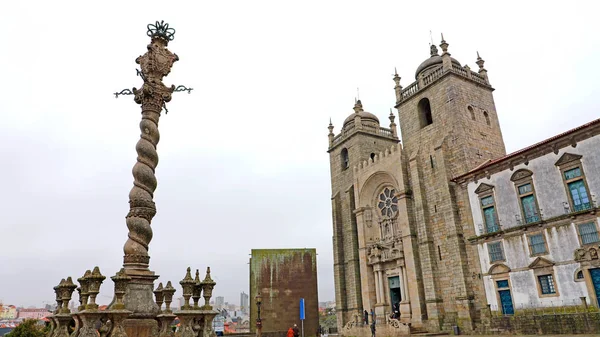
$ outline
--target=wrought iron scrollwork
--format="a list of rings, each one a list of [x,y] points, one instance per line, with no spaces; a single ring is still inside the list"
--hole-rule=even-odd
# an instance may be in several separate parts
[[[187,91],[189,95],[193,89],[194,88],[187,88],[187,87],[183,85],[179,85],[174,89],[174,93],[175,92]]]
[[[156,20],[155,24],[147,24],[147,35],[153,38],[159,37],[167,41],[171,41],[174,39],[175,29],[169,28],[169,24],[161,20],[160,22]]]
[[[116,98],[118,98],[120,94],[121,95],[133,95],[134,93],[129,89],[123,89],[123,90],[119,92],[115,92],[114,94]]]

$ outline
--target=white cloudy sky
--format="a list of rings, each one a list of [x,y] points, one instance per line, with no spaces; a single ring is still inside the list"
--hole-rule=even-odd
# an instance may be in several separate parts
[[[101,1],[12,1],[3,3],[0,16],[4,29],[0,59],[3,69],[0,85],[0,178],[0,236],[3,250],[0,256],[0,299],[7,303],[36,306],[53,300],[52,288],[63,276],[79,276],[97,264],[108,277],[120,269],[127,231],[124,218],[127,213],[140,114],[131,97],[115,99],[112,92],[142,84],[135,74],[135,58],[146,51],[146,24],[163,19],[178,31],[169,48],[181,57],[164,82],[194,87],[193,94],[178,93],[168,105],[170,112],[160,120],[158,187],[155,197],[159,211],[153,222],[154,238],[150,246],[152,268],[165,280],[180,281],[187,267],[204,268],[209,264],[218,283],[214,293],[238,304],[240,291],[248,291],[248,255],[252,248],[314,247],[318,250],[319,296],[321,301],[334,299],[327,128],[330,116],[337,130],[345,117],[351,113],[357,86],[365,108],[384,120],[395,100],[391,75],[396,66],[405,87],[413,81],[415,68],[428,56],[431,29],[436,45],[443,31],[453,57],[474,69],[477,49],[486,62],[508,151],[512,151],[599,117],[600,35],[595,2],[509,1],[439,1]],[[108,280],[99,301],[109,303],[112,286]]]

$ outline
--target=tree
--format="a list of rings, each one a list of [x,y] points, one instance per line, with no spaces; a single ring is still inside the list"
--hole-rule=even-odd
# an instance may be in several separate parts
[[[26,319],[14,329],[9,333],[4,336],[9,337],[45,337],[45,330],[43,326],[38,325],[38,321],[34,319]]]

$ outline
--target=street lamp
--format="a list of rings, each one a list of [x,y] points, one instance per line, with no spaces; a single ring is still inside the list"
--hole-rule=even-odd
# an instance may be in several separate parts
[[[262,337],[262,327],[261,314],[261,310],[262,298],[260,293],[258,293],[255,297],[257,308],[257,316],[256,323],[257,333],[257,337]]]

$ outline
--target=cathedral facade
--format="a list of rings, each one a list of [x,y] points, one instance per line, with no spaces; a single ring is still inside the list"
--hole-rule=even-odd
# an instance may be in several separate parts
[[[343,335],[360,335],[354,328],[366,323],[365,312],[381,326],[390,335],[406,333],[410,330],[449,331],[456,327],[466,332],[479,330],[498,315],[517,315],[518,311],[547,307],[565,307],[564,312],[576,312],[581,307],[600,307],[600,221],[596,196],[600,191],[600,118],[507,155],[484,61],[477,55],[477,72],[461,64],[448,53],[448,45],[442,38],[440,55],[436,46],[430,46],[430,56],[417,67],[414,83],[402,88],[398,74],[394,75],[396,103],[402,139],[401,145],[394,114],[390,113],[390,128],[382,127],[378,118],[365,110],[362,101],[356,101],[353,113],[345,119],[337,136],[329,124],[329,150],[331,175],[335,290],[338,327]]]
[[[482,309],[488,308],[483,282],[479,277],[481,270],[476,246],[468,244],[466,238],[476,235],[472,222],[468,196],[452,179],[474,169],[483,162],[506,155],[489,79],[482,58],[477,57],[478,70],[474,71],[451,57],[446,41],[441,40],[441,55],[435,45],[431,46],[430,57],[417,67],[414,82],[403,89],[398,74],[394,76],[396,103],[402,139],[400,143],[394,114],[390,114],[389,128],[383,127],[376,116],[366,111],[360,100],[355,103],[354,112],[346,118],[339,133],[335,135],[333,125],[329,125],[329,149],[331,174],[335,288],[338,326],[341,330],[359,321],[366,310],[379,323],[389,323],[390,318],[432,331],[448,330],[457,325],[464,331],[473,330],[479,321]]]

